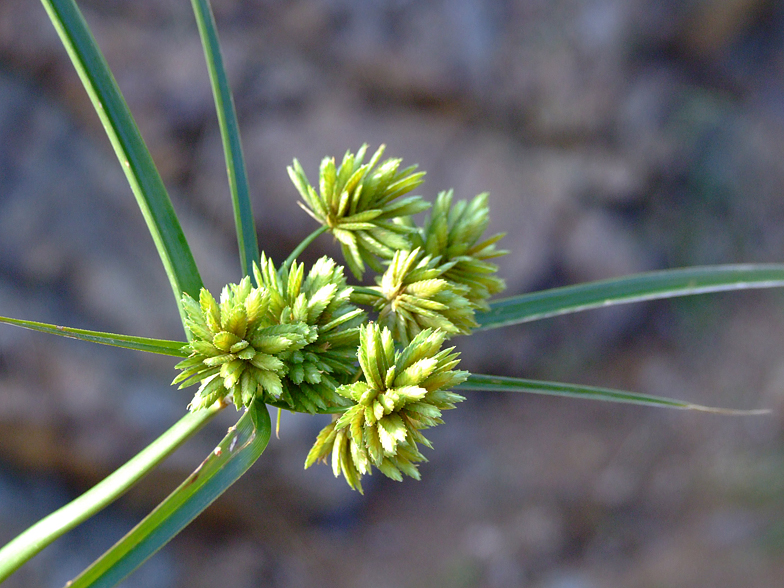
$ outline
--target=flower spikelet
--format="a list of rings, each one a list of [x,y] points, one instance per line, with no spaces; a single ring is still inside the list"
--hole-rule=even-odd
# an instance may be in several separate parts
[[[379,313],[378,323],[389,328],[395,340],[406,346],[420,331],[429,328],[440,329],[449,335],[468,334],[477,324],[474,319],[474,305],[468,300],[469,287],[445,278],[446,272],[453,267],[454,262],[441,263],[440,258],[427,255],[419,247],[411,251],[397,251],[383,275],[376,279],[378,285],[367,290],[375,291],[377,295],[365,293],[355,295],[354,300],[361,303],[372,304]]]
[[[172,381],[181,388],[200,383],[199,388],[189,406],[192,411],[206,407],[230,395],[238,409],[242,406],[249,406],[256,397],[279,398],[284,391],[282,379],[288,369],[280,354],[294,352],[305,347],[316,336],[305,323],[275,324],[266,319],[270,300],[269,293],[262,288],[253,288],[250,279],[247,275],[239,284],[230,284],[223,288],[219,304],[207,289],[201,289],[199,303],[187,294],[183,294],[182,302],[185,313],[185,325],[191,335],[190,342],[184,346],[190,356],[175,367],[183,371]]]
[[[421,332],[402,350],[396,351],[390,330],[371,323],[361,328],[358,356],[364,379],[338,388],[337,392],[353,402],[352,406],[320,433],[306,460],[305,467],[330,457],[334,475],[342,474],[351,487],[361,492],[361,475],[370,474],[372,465],[392,479],[401,481],[404,474],[419,480],[417,464],[425,460],[417,445],[432,446],[420,431],[442,423],[441,413],[464,399],[447,389],[466,380],[468,372],[454,370],[459,361],[452,348],[440,350],[446,336],[443,331],[428,329]]]
[[[295,159],[287,172],[304,201],[303,209],[320,223],[326,226],[340,243],[346,262],[355,276],[360,280],[366,265],[380,274],[383,269],[378,259],[390,259],[396,250],[410,249],[411,228],[394,222],[395,218],[414,214],[427,209],[429,205],[418,196],[400,197],[422,185],[424,172],[416,172],[416,166],[400,169],[401,159],[388,159],[379,164],[385,147],[380,146],[367,163],[363,163],[368,145],[363,145],[356,154],[346,153],[340,165],[336,166],[334,158],[323,158],[320,168],[318,193],[309,182],[299,162]]]
[[[417,246],[421,246],[427,255],[440,258],[441,263],[451,264],[441,277],[456,283],[462,284],[468,287],[467,298],[479,309],[488,310],[487,298],[502,291],[505,287],[504,281],[495,275],[498,267],[486,260],[504,255],[506,251],[496,249],[495,245],[505,234],[497,234],[480,242],[480,239],[488,226],[489,218],[487,193],[479,194],[470,201],[460,200],[453,204],[453,190],[438,194],[429,219],[413,241]]]
[[[293,263],[290,268],[276,269],[272,260],[262,254],[260,264],[254,267],[254,274],[258,284],[268,293],[268,303],[265,310],[267,320],[274,324],[304,324],[312,335],[303,347],[293,347],[277,355],[286,365],[285,375],[281,379],[282,391],[280,398],[294,411],[316,413],[331,407],[346,406],[346,399],[335,393],[335,388],[351,379],[356,371],[356,352],[359,334],[359,324],[365,320],[365,313],[350,303],[352,288],[346,285],[342,267],[326,256],[319,259],[305,276],[303,264]]]

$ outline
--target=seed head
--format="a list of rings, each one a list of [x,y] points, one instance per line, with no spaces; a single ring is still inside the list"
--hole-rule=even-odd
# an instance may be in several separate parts
[[[321,163],[319,177],[319,192],[311,185],[297,159],[288,169],[289,175],[304,201],[303,209],[320,223],[326,226],[340,243],[346,261],[355,276],[361,280],[366,264],[379,274],[383,269],[378,259],[389,260],[397,249],[409,249],[412,229],[394,222],[394,218],[415,214],[426,209],[430,206],[417,195],[398,200],[402,196],[417,188],[423,181],[424,172],[416,172],[416,166],[399,169],[402,159],[388,159],[379,165],[385,146],[380,146],[368,163],[362,163],[368,147],[364,144],[355,155],[347,151],[340,165],[336,166],[334,158],[324,158]]]
[[[498,266],[486,260],[504,255],[506,251],[496,249],[495,245],[505,234],[497,234],[483,241],[479,240],[489,224],[488,194],[483,192],[470,201],[460,200],[453,204],[453,190],[438,194],[429,219],[413,240],[414,245],[421,247],[427,255],[439,258],[442,264],[451,264],[442,275],[444,279],[467,286],[468,290],[465,296],[479,309],[485,310],[490,309],[486,301],[491,295],[501,292],[505,287],[504,281],[496,276]]]
[[[439,329],[446,335],[467,334],[478,324],[474,321],[474,306],[468,299],[469,287],[444,278],[453,263],[440,263],[440,258],[427,255],[419,247],[411,251],[397,251],[385,272],[376,280],[378,285],[370,289],[378,295],[362,293],[354,296],[355,301],[372,305],[379,313],[378,323],[389,328],[395,341],[406,345],[421,331],[428,328]]]
[[[350,380],[356,371],[356,349],[358,344],[359,326],[365,319],[365,313],[350,303],[352,288],[346,285],[343,268],[326,256],[319,259],[305,277],[303,264],[293,263],[290,268],[276,269],[271,259],[262,254],[260,265],[253,267],[257,282],[268,293],[267,320],[275,325],[305,324],[312,336],[305,345],[282,350],[277,356],[285,365],[280,397],[294,411],[316,413],[331,407],[346,406],[346,400],[335,392],[336,387]]]
[[[250,405],[256,397],[279,398],[283,392],[282,379],[288,368],[280,356],[285,352],[293,353],[318,338],[316,329],[302,322],[276,324],[266,319],[270,301],[269,292],[262,288],[253,288],[247,275],[239,284],[230,284],[223,288],[219,305],[208,290],[202,288],[198,303],[185,293],[182,300],[186,318],[185,325],[191,335],[191,340],[185,347],[190,356],[175,367],[182,372],[172,382],[182,388],[198,383],[200,386],[189,406],[191,410],[208,407],[218,400],[231,396],[237,408]]]
[[[454,370],[459,361],[452,348],[440,350],[445,337],[444,331],[428,329],[421,332],[403,349],[396,352],[391,331],[373,323],[361,327],[358,357],[364,378],[354,383],[341,386],[335,391],[352,402],[352,406],[320,433],[306,460],[305,468],[316,462],[331,457],[333,471],[336,476],[342,474],[352,488],[362,491],[360,480],[362,475],[371,473],[372,465],[392,479],[401,481],[404,474],[419,480],[418,463],[425,460],[417,445],[432,446],[420,431],[442,423],[441,413],[464,399],[447,389],[467,379],[468,372]]]

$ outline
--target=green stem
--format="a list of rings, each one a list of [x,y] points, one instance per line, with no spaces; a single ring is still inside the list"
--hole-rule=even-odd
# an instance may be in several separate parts
[[[146,517],[102,556],[67,585],[73,588],[109,588],[116,585],[165,545],[244,474],[251,465],[256,462],[268,445],[271,432],[271,424],[268,410],[262,402],[255,400],[234,427],[230,427],[226,436],[188,478]]]
[[[174,425],[133,458],[95,486],[71,502],[36,523],[3,547],[0,551],[0,584],[27,561],[59,537],[94,515],[121,496],[151,470],[158,465],[184,442],[196,433],[220,411],[225,405],[217,403],[210,408],[187,414]]]
[[[208,0],[191,0],[204,51],[213,93],[226,162],[227,172],[234,214],[242,274],[252,276],[251,269],[252,262],[259,260],[257,236],[251,205],[247,175],[240,137],[237,116],[222,57],[215,20]]]
[[[182,292],[186,292],[198,300],[202,281],[164,184],[107,63],[74,0],[41,0],[89,96],[113,147],[143,215],[167,273],[183,323],[185,318],[181,305]]]
[[[285,261],[282,268],[288,269],[297,257],[319,236],[328,230],[328,225],[322,225],[308,236],[296,247]]]

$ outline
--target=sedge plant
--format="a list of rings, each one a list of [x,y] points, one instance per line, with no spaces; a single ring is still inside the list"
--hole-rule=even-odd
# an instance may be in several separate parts
[[[118,498],[229,404],[242,413],[234,427],[186,480],[146,517],[69,584],[73,587],[114,586],[162,547],[253,465],[268,445],[272,428],[268,407],[311,414],[332,414],[332,421],[320,432],[305,460],[305,468],[323,460],[354,489],[362,493],[362,477],[379,473],[398,481],[421,476],[418,467],[432,447],[424,433],[473,391],[522,392],[685,409],[734,413],[677,400],[603,388],[463,372],[450,339],[481,329],[492,329],[610,305],[730,290],[784,286],[784,264],[695,267],[647,273],[491,300],[505,288],[493,259],[507,252],[497,248],[502,235],[486,235],[490,214],[488,194],[460,200],[451,190],[440,192],[432,205],[414,193],[424,182],[424,173],[396,158],[384,158],[384,149],[349,151],[339,160],[324,158],[313,183],[296,159],[288,169],[300,205],[316,223],[316,229],[279,265],[258,249],[236,115],[221,56],[215,24],[208,0],[192,0],[210,77],[225,155],[240,256],[241,279],[225,286],[216,298],[204,286],[164,185],[118,87],[74,0],[42,0],[106,131],[135,196],[165,268],[184,329],[183,342],[89,331],[0,316],[0,322],[56,335],[181,358],[172,384],[195,391],[182,419],[121,468],[80,497],[46,517],[0,549],[0,583],[44,547]],[[325,232],[341,244],[342,259],[323,257],[309,268],[296,260],[306,247]],[[374,286],[358,285],[371,272]]]

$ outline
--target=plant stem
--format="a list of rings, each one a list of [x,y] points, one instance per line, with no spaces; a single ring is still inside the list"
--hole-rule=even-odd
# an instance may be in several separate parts
[[[221,53],[215,20],[208,0],[191,0],[199,31],[211,82],[225,157],[239,249],[241,268],[243,275],[252,275],[251,268],[253,261],[258,262],[259,258],[256,230],[251,205],[247,175],[240,137],[238,120]]]
[[[187,414],[169,429],[133,458],[95,486],[71,502],[36,523],[3,547],[0,551],[0,583],[45,547],[64,534],[100,511],[121,496],[188,439],[196,433],[226,405],[218,402],[210,408]]]
[[[165,545],[245,473],[250,466],[257,461],[267,446],[270,438],[271,423],[267,407],[260,401],[254,401],[235,426],[230,427],[226,436],[188,478],[136,526],[68,585],[72,588],[109,588],[116,585]]]
[[[181,305],[182,292],[186,292],[197,299],[203,284],[191,252],[161,177],[107,63],[74,0],[41,0],[90,98],[118,158],[146,222],[169,279],[182,320],[186,318]]]
[[[319,236],[327,231],[328,229],[327,225],[322,225],[303,240],[292,252],[285,261],[282,268],[288,269],[294,261],[310,244],[314,240]]]

